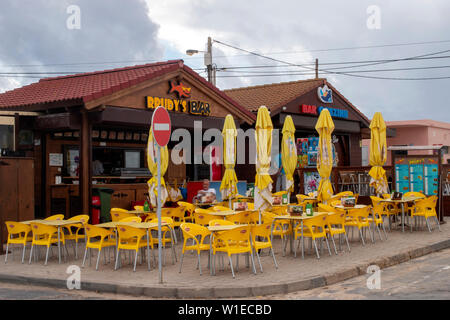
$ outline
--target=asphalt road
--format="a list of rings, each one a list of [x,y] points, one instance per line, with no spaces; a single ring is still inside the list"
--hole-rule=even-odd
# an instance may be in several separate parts
[[[274,295],[262,297],[250,297],[249,299],[275,299],[291,300],[304,299],[313,300],[322,299],[326,300],[333,299],[353,300],[358,299],[363,300],[392,299],[446,300],[450,299],[450,248],[443,251],[424,256],[380,271],[380,288],[368,289],[367,284],[369,277],[373,278],[374,274],[356,277],[343,282],[326,287],[310,290],[281,295]],[[88,291],[61,289],[0,283],[0,300],[68,300],[117,299],[156,300],[148,297],[135,297],[123,295],[103,294]],[[370,282],[375,287],[378,282]]]

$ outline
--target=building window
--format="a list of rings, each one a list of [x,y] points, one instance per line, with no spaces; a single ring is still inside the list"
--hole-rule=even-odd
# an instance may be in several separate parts
[[[4,149],[9,150],[13,150],[14,148],[14,126],[12,125],[4,125],[0,124],[0,147],[3,151]]]

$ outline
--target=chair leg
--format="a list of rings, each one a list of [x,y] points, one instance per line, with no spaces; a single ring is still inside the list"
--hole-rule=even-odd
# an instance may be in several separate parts
[[[48,257],[50,246],[47,246],[46,254],[45,265],[47,265]]]
[[[318,249],[316,244],[315,239],[311,238],[314,243],[315,248],[318,260],[319,258],[320,260],[320,257]]]
[[[138,254],[138,250],[136,250],[135,253],[134,265],[133,272],[137,271],[136,270],[137,258]]]
[[[345,239],[349,250],[350,253],[351,251],[349,244],[348,238],[346,233],[343,235],[345,235]]]
[[[256,249],[255,252],[255,253],[257,257],[261,272],[262,274],[263,272],[263,270],[262,265],[260,259],[260,257]]]
[[[361,240],[363,244],[364,247],[365,245],[365,243],[361,229],[359,229],[360,237]]]
[[[96,264],[96,270],[98,270],[98,267],[101,254],[101,248],[100,250],[99,248],[98,253]]]
[[[434,216],[434,217],[436,221],[437,227],[438,225],[438,230],[441,231],[440,227],[440,223],[438,218],[436,217],[438,216]]]
[[[382,227],[383,225],[384,236],[385,234],[385,238],[387,241],[387,234],[385,229],[385,225],[383,223]]]
[[[330,257],[332,255],[331,252],[329,244],[327,237],[325,237],[325,239],[329,253]]]
[[[278,269],[278,265],[276,260],[273,248],[270,248],[271,253],[273,258],[276,269]]]
[[[9,247],[9,243],[7,243],[6,250],[5,263],[7,262]]]
[[[30,253],[29,264],[31,264],[32,257],[33,255],[33,251],[34,245],[32,245],[31,248]]]
[[[184,253],[183,251],[181,257],[180,262],[180,266],[179,273],[181,273],[182,265],[183,263]]]
[[[231,269],[233,278],[235,278],[235,276],[233,268],[233,264],[231,258],[230,254],[229,256],[228,254]]]
[[[82,264],[82,267],[84,267],[87,254],[88,248],[87,246],[85,249],[85,251],[84,256]]]
[[[196,252],[198,253],[198,263],[200,275],[202,275],[201,267],[200,252],[201,251]]]
[[[254,259],[252,250],[251,249],[250,253],[252,264],[253,273],[256,274],[256,269]]]
[[[119,262],[119,254],[120,250],[118,248],[116,251],[116,257],[115,270],[117,270]]]
[[[425,218],[428,229],[431,234],[432,230],[431,229],[427,218]]]
[[[383,240],[382,237],[381,232],[378,226],[379,225],[375,225],[379,235],[380,237],[381,242]]]
[[[332,241],[335,251],[335,254],[338,255],[337,249],[336,246],[334,239],[334,238],[330,233],[330,237]]]
[[[26,244],[24,244],[22,256],[22,265],[24,262],[26,248]]]

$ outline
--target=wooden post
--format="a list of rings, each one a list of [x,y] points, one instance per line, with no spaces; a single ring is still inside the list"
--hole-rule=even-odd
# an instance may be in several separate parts
[[[90,215],[91,211],[91,182],[92,172],[91,168],[92,160],[92,140],[91,135],[92,127],[89,121],[88,114],[84,109],[81,113],[80,145],[80,156],[79,179],[79,183],[81,203],[82,210],[83,214]]]

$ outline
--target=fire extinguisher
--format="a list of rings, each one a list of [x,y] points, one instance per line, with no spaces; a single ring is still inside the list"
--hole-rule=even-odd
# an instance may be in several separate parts
[[[92,199],[92,220],[91,218],[92,224],[96,224],[100,223],[100,214],[101,204],[100,197],[98,196],[93,196]]]

